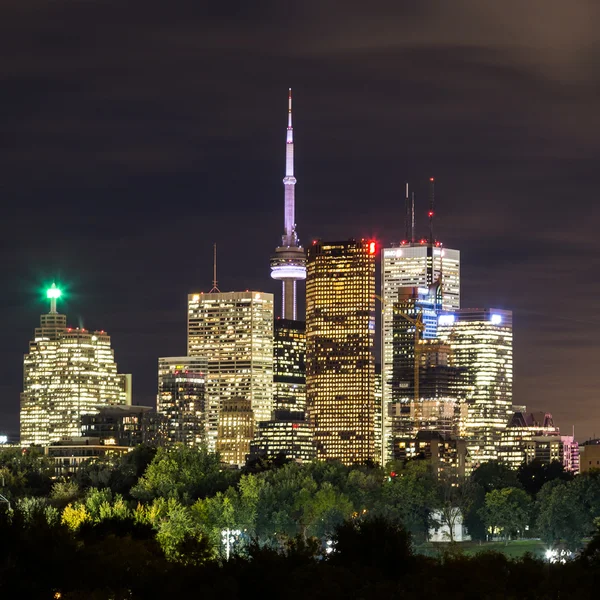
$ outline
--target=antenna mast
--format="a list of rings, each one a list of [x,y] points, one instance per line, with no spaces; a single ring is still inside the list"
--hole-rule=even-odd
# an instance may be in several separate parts
[[[218,288],[217,281],[217,245],[215,242],[213,245],[213,286],[209,293],[217,292],[220,293],[220,289]]]
[[[411,215],[411,235],[410,239],[411,243],[415,243],[415,196],[413,191],[412,193]]]
[[[409,195],[409,186],[406,182],[405,205],[405,231],[404,240],[411,241],[410,233],[411,223],[411,213]]]

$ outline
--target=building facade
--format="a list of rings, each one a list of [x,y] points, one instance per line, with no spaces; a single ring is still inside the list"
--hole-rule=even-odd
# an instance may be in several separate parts
[[[118,373],[110,338],[106,332],[67,327],[66,315],[56,313],[56,297],[49,296],[51,303],[50,313],[41,316],[40,327],[35,329],[34,339],[29,343],[29,351],[24,358],[24,380],[20,406],[20,430],[21,444],[47,446],[62,439],[81,435],[81,419],[83,415],[97,412],[97,407],[112,404],[131,404],[131,381],[129,376]]]
[[[398,304],[401,290],[414,289],[421,291],[421,301],[430,299],[430,286],[435,283],[439,283],[439,298],[435,298],[437,307],[422,306],[421,311],[429,313],[432,309],[455,310],[460,308],[460,251],[444,248],[437,242],[431,245],[424,239],[414,243],[407,242],[394,247],[384,248],[381,253],[381,296],[382,302],[381,333],[382,395],[384,422],[383,453],[386,460],[390,458],[390,422],[386,420],[392,397],[394,361],[394,348],[398,343],[397,332],[398,317],[393,308]],[[431,339],[429,328],[425,337]],[[424,314],[424,321],[429,316]]]
[[[274,398],[273,405],[275,410],[306,411],[306,327],[305,322],[277,318],[274,323],[274,351],[273,384]]]
[[[165,421],[156,418],[156,414],[151,407],[135,405],[112,405],[98,407],[97,412],[88,414],[82,416],[81,436],[85,438],[97,438],[104,444],[125,447],[134,447],[141,444],[164,445],[166,437],[166,428],[162,426]]]
[[[438,338],[451,348],[452,365],[460,369],[461,373],[457,388],[460,410],[459,432],[468,442],[468,449],[474,464],[497,459],[501,436],[512,414],[513,355],[512,312],[498,309],[462,309],[453,313],[441,315],[438,321]]]
[[[231,467],[241,467],[245,465],[247,457],[250,451],[250,443],[254,437],[255,425],[255,419],[252,408],[252,404],[249,399],[240,398],[236,399],[228,399],[223,401],[219,417],[218,432],[216,450],[220,453],[222,462]]]
[[[188,357],[207,357],[206,398],[206,415],[207,447],[213,452],[216,448],[221,405],[228,400],[248,399],[256,421],[269,420],[273,407],[273,294],[251,291],[223,293],[190,294],[188,298]]]
[[[312,437],[312,430],[303,411],[296,411],[280,409],[274,411],[271,420],[259,422],[255,431],[255,438],[250,445],[250,454],[254,458],[274,459],[278,457],[283,457],[300,463],[309,462],[315,459],[315,449]]]
[[[373,350],[375,327],[375,242],[349,240],[340,242],[315,242],[308,250],[307,273],[306,327],[307,403],[308,416],[313,430],[318,460],[338,460],[346,464],[360,463],[375,459],[374,424],[374,357]]]
[[[501,432],[498,450],[498,460],[502,462],[511,468],[517,469],[524,463],[528,461],[525,442],[539,436],[560,436],[560,429],[554,425],[551,413],[518,411],[513,413],[505,429]]]
[[[158,382],[157,411],[165,416],[167,424],[167,444],[174,444],[181,443],[188,446],[198,446],[207,443],[206,394],[206,382],[208,366],[208,360],[203,357],[166,357],[158,359]]]

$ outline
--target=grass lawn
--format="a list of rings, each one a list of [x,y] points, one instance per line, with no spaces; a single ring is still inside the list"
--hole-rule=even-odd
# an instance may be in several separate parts
[[[510,558],[519,558],[528,552],[538,558],[544,558],[546,547],[543,541],[537,540],[528,539],[511,541],[507,544],[498,541],[481,543],[473,541],[455,543],[452,548],[456,552],[471,556],[481,552],[492,551],[503,553]],[[428,543],[420,545],[416,548],[416,552],[432,556],[435,556],[452,549],[450,543]]]

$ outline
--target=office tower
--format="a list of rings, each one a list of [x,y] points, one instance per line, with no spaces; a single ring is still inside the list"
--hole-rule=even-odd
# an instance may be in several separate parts
[[[111,405],[100,407],[97,412],[83,415],[81,433],[82,438],[97,438],[103,445],[113,445],[125,447],[133,447],[143,444],[161,445],[162,440],[157,425],[156,415],[151,407],[135,405]]]
[[[306,327],[304,322],[277,318],[274,324],[274,408],[276,410],[304,411],[306,407],[306,369],[305,365],[306,349]]]
[[[158,382],[157,411],[165,416],[167,420],[167,444],[181,443],[190,446],[198,446],[206,443],[207,438],[206,423],[206,381],[208,366],[206,357],[165,357],[158,359]]]
[[[551,413],[537,412],[523,412],[519,411],[513,413],[509,420],[505,429],[501,432],[500,441],[498,449],[498,460],[510,467],[516,469],[526,461],[525,447],[523,442],[539,436],[560,436],[560,429],[554,425]]]
[[[315,242],[308,250],[307,273],[306,363],[307,367],[307,411],[313,430],[318,460],[338,460],[346,464],[361,463],[375,458],[374,437],[374,362],[373,349],[375,322],[374,307],[376,242],[348,240],[340,242]]]
[[[459,371],[449,364],[450,347],[436,340],[437,334],[437,316],[441,309],[440,281],[424,288],[412,287],[400,287],[391,308],[393,316],[392,327],[392,357],[388,399],[383,408],[384,423],[383,454],[389,460],[396,439],[411,439],[422,429],[437,431],[444,436],[456,435],[457,431],[458,404],[453,385]]]
[[[206,294],[192,294],[188,296],[188,357],[206,357],[208,364],[206,386],[206,423],[208,448],[212,451],[216,449],[219,415],[222,403],[227,400],[247,399],[251,401],[251,407],[256,421],[269,420],[273,406],[273,294],[253,291],[241,292],[213,292]]]
[[[21,395],[20,422],[21,444],[46,446],[63,438],[81,436],[81,419],[83,415],[96,412],[99,406],[111,404],[131,404],[129,377],[125,375],[118,374],[110,338],[104,331],[89,331],[82,328],[67,328],[66,316],[56,312],[56,303],[61,291],[54,285],[46,292],[50,303],[50,313],[41,315],[40,326],[35,329],[34,340],[29,343],[29,353],[24,356],[24,390]]]
[[[253,458],[274,459],[281,457],[303,463],[312,461],[315,457],[312,429],[305,416],[305,412],[282,409],[273,411],[272,420],[259,422],[255,431],[255,437],[250,446],[250,453]]]
[[[230,466],[237,467],[243,467],[250,450],[250,444],[254,436],[255,424],[255,417],[253,413],[251,400],[243,398],[224,399],[219,416],[216,450],[220,453],[222,462]]]
[[[296,292],[296,282],[306,278],[306,254],[300,243],[296,232],[295,215],[295,191],[296,179],[294,175],[294,145],[292,121],[292,96],[290,88],[288,98],[288,121],[286,143],[286,168],[284,180],[284,232],[281,245],[275,249],[275,254],[270,260],[271,270],[271,278],[282,281],[282,318],[295,321],[297,317]]]
[[[592,470],[596,470],[600,469],[600,439],[590,439],[579,445],[579,472],[584,473]]]
[[[467,439],[469,451],[475,464],[496,459],[501,435],[507,424],[512,412],[513,355],[512,350],[512,311],[493,309],[463,309],[440,316],[438,322],[438,338],[451,347],[452,364],[462,370],[457,392],[461,406],[460,434]]]
[[[383,438],[383,425],[382,402],[382,383],[381,366],[378,362],[375,366],[374,393],[374,432],[375,454],[375,461],[384,467],[384,457],[382,452]]]
[[[454,310],[460,308],[460,251],[446,248],[435,238],[433,230],[434,204],[434,181],[431,177],[429,184],[429,209],[427,214],[429,222],[429,233],[427,238],[416,239],[415,231],[414,195],[410,201],[407,183],[405,203],[405,239],[398,245],[382,249],[381,258],[381,287],[382,309],[381,331],[382,397],[384,420],[384,455],[389,460],[389,428],[390,424],[385,422],[386,415],[392,402],[392,385],[395,337],[394,324],[398,322],[393,307],[398,301],[399,291],[404,288],[419,288],[426,292],[432,284],[440,284],[439,290],[441,308],[445,310]],[[423,335],[424,339],[433,339],[428,335]]]

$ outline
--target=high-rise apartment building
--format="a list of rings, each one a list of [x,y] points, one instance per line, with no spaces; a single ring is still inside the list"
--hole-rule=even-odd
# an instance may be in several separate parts
[[[47,445],[68,437],[77,437],[81,435],[81,419],[83,415],[97,412],[99,406],[113,404],[131,404],[130,376],[118,374],[110,339],[106,332],[67,327],[66,316],[56,312],[56,301],[60,296],[60,290],[54,286],[47,292],[50,300],[50,313],[41,315],[40,326],[35,329],[34,340],[29,343],[29,351],[24,358],[24,387],[21,395],[20,422],[21,445]]]
[[[206,415],[207,443],[209,450],[214,451],[216,447],[220,409],[225,400],[249,400],[255,421],[270,420],[273,402],[273,294],[254,291],[241,292],[213,292],[206,294],[189,294],[188,299],[188,356],[207,358],[206,401]]]
[[[404,242],[397,246],[381,249],[381,292],[382,306],[381,329],[382,395],[384,423],[383,450],[384,460],[390,460],[390,421],[386,422],[393,399],[393,379],[395,348],[398,349],[398,337],[395,331],[400,320],[394,308],[402,301],[399,296],[402,290],[412,289],[418,291],[419,307],[423,320],[429,326],[422,337],[426,339],[433,339],[436,335],[436,328],[429,325],[429,321],[436,318],[436,313],[439,309],[452,310],[460,308],[460,251],[445,248],[438,242],[431,243],[425,239],[418,242]],[[435,283],[438,287],[434,306],[424,305],[431,298],[430,289]]]
[[[167,444],[181,443],[190,446],[197,446],[206,443],[207,438],[206,403],[206,382],[208,367],[208,360],[203,357],[166,357],[158,359],[158,380],[157,411],[165,416],[167,421]]]
[[[512,414],[513,353],[512,312],[498,309],[462,309],[452,313],[441,315],[438,321],[438,338],[451,347],[452,364],[462,370],[457,389],[461,410],[460,435],[467,439],[469,452],[474,464],[496,459],[501,436]]]
[[[375,327],[375,242],[350,240],[338,242],[316,242],[308,249],[306,319],[307,410],[313,430],[318,460],[339,460],[346,464],[359,463],[376,458],[374,443],[374,359],[373,350]]]

